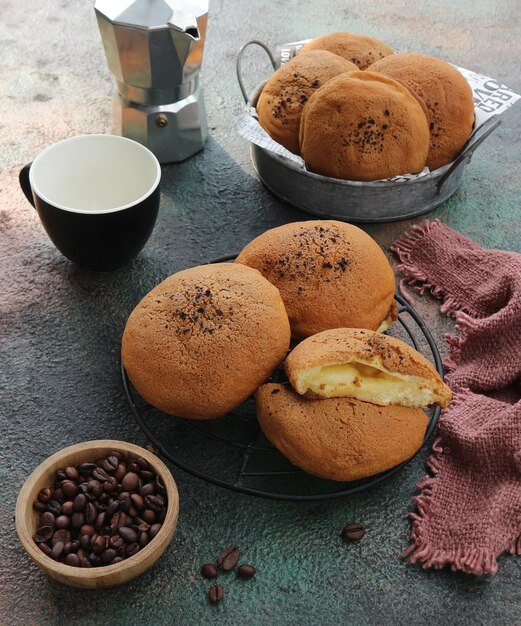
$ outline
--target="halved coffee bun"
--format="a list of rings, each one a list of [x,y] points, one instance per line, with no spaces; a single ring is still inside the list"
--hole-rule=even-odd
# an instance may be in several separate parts
[[[285,370],[293,387],[299,394],[314,398],[350,397],[384,406],[393,405],[422,408],[436,403],[445,408],[452,398],[452,393],[434,368],[421,354],[399,339],[367,330],[342,328],[321,332],[301,342],[286,359]]]
[[[383,407],[350,398],[334,398],[326,400],[310,400],[297,395],[290,387],[278,384],[265,384],[256,392],[257,418],[267,438],[295,465],[316,476],[341,481],[351,481],[374,475],[391,468],[408,459],[421,447],[429,419],[421,409],[394,406]]]

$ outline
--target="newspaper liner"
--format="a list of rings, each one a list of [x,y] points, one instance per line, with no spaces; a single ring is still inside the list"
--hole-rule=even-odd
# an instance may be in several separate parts
[[[474,129],[471,136],[491,117],[502,114],[521,98],[521,96],[493,78],[453,65],[465,78],[472,89],[474,100],[475,122]],[[299,156],[292,153],[272,139],[264,129],[259,124],[255,107],[239,106],[234,111],[235,124],[239,135],[253,143],[294,163],[302,170],[306,170],[305,161]],[[278,45],[275,56],[278,68],[293,58],[310,39]],[[420,173],[399,175],[385,180],[396,182],[403,182],[420,178],[429,174],[430,170],[426,166]]]

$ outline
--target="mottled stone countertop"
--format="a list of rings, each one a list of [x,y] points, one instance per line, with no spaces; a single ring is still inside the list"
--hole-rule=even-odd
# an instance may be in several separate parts
[[[113,590],[82,592],[51,581],[33,565],[18,542],[13,521],[15,498],[24,480],[39,462],[62,447],[87,439],[110,438],[147,443],[128,410],[118,369],[120,338],[127,316],[142,296],[163,278],[180,269],[233,252],[267,228],[309,217],[279,200],[261,186],[250,163],[248,146],[234,131],[230,112],[241,96],[235,78],[235,58],[240,44],[255,37],[273,45],[340,29],[373,35],[404,51],[424,52],[494,77],[520,92],[521,19],[517,0],[388,0],[384,2],[295,0],[251,2],[212,0],[204,62],[204,79],[210,134],[205,150],[182,164],[164,166],[160,213],[155,230],[143,252],[127,268],[108,274],[91,274],[74,267],[56,251],[17,185],[18,170],[50,143],[75,134],[111,131],[112,77],[107,68],[91,2],[75,0],[2,0],[0,31],[0,426],[0,624],[200,625],[205,623],[294,625],[367,624],[520,624],[521,559],[505,555],[495,578],[481,578],[448,571],[434,572],[406,565],[399,557],[408,544],[408,513],[416,484],[425,472],[426,449],[401,472],[377,488],[351,498],[315,503],[289,503],[255,498],[212,486],[173,467],[181,498],[180,524],[169,549],[153,568],[129,584]],[[486,246],[520,251],[521,109],[518,104],[503,116],[503,124],[477,152],[456,195],[431,214]],[[255,581],[241,583],[226,578],[226,600],[216,608],[209,605],[199,567],[223,548],[236,543],[259,571]],[[444,353],[443,335],[453,324],[439,315],[435,300],[413,296]],[[388,253],[388,247],[413,221],[366,227]],[[350,546],[339,541],[339,529],[349,520],[362,521],[368,528],[365,540]],[[267,75],[268,67],[261,54],[251,53],[246,64],[247,79],[252,87]]]

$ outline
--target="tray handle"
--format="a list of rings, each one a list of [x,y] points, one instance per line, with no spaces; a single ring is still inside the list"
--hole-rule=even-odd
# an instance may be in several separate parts
[[[237,78],[245,103],[249,102],[248,101],[248,95],[244,86],[242,74],[242,59],[245,51],[249,46],[254,45],[260,46],[265,51],[269,58],[271,63],[274,70],[276,70],[276,63],[272,53],[268,46],[262,42],[257,40],[251,40],[243,45],[240,49],[237,56],[236,64],[236,68]]]
[[[465,161],[469,163],[475,150],[502,122],[495,116],[486,121],[471,137],[461,152],[448,169],[440,178],[437,184],[437,195],[441,194],[446,183],[456,168]]]

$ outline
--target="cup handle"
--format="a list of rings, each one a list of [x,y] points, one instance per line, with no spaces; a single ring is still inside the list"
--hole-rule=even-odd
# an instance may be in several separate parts
[[[27,199],[34,208],[35,206],[32,191],[29,178],[29,173],[32,163],[29,163],[22,168],[19,174],[19,180],[20,186],[23,192]]]

